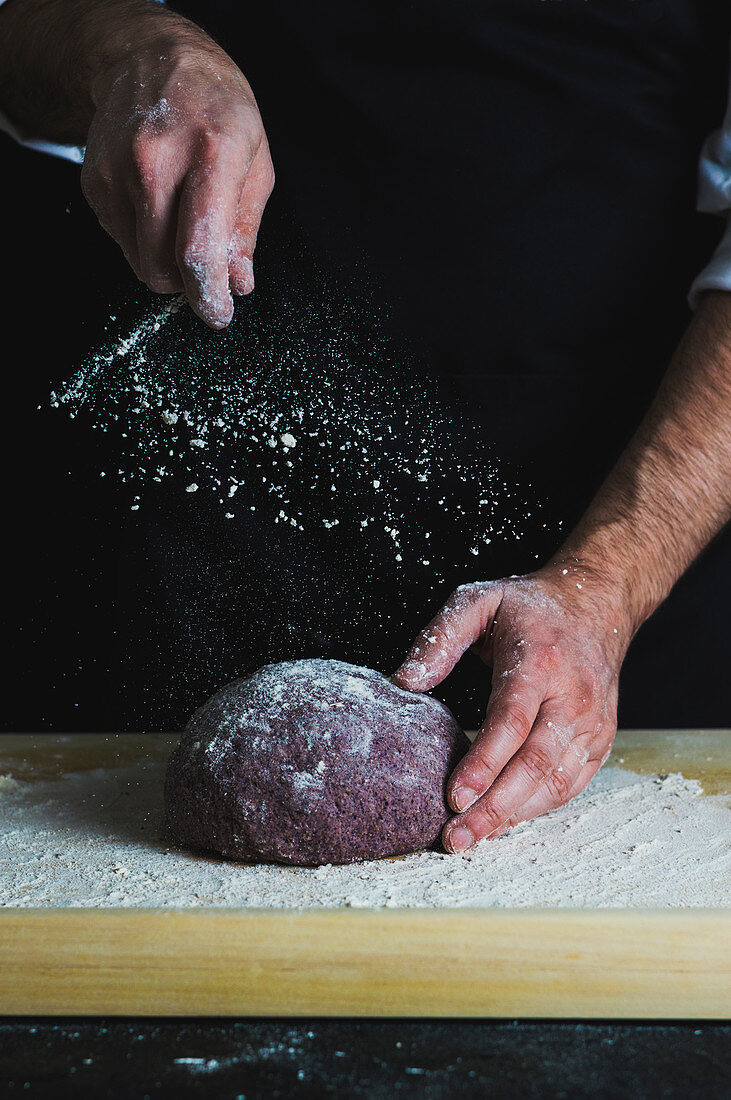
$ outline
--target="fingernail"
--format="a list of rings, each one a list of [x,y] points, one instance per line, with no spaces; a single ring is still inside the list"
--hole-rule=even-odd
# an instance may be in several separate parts
[[[254,288],[254,275],[252,262],[246,257],[241,257],[239,262],[240,264],[240,276],[235,279],[232,288],[233,292],[238,296],[244,296],[252,292]]]
[[[234,301],[227,288],[225,295],[201,294],[196,301],[191,301],[194,310],[209,327],[219,330],[225,328],[233,318],[234,310]]]
[[[398,676],[398,680],[420,681],[423,677],[426,671],[426,667],[423,663],[413,659],[407,659],[400,667],[394,675]]]
[[[447,838],[448,843],[451,849],[455,853],[459,853],[467,850],[473,846],[475,842],[475,837],[469,828],[463,825],[458,825],[449,831]]]
[[[244,293],[250,293],[254,288],[254,274],[252,262],[247,257],[245,268],[244,289]]]
[[[458,788],[453,792],[451,800],[455,809],[460,812],[464,811],[472,805],[477,800],[478,796],[474,790],[468,787],[464,786]]]

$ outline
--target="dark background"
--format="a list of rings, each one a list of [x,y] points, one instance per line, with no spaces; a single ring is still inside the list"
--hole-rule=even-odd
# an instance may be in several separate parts
[[[80,194],[78,166],[20,148],[4,135],[0,136],[5,214],[5,267],[3,280],[5,425],[2,435],[5,506],[5,555],[4,618],[6,623],[8,704],[2,723],[7,730],[90,728],[87,713],[76,719],[85,692],[97,701],[110,689],[115,647],[113,628],[117,561],[121,531],[114,488],[101,485],[93,451],[98,442],[49,409],[49,391],[101,338],[115,303],[133,290],[136,282],[115,244],[104,234]]]

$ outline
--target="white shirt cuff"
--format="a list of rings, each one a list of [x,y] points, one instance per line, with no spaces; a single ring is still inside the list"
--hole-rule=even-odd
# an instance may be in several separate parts
[[[0,110],[0,132],[5,132],[21,145],[41,152],[66,159],[78,164],[83,163],[85,151],[83,146],[68,145],[56,143],[28,135],[11,121],[4,113]]]
[[[688,294],[688,302],[692,309],[696,309],[701,292],[711,289],[731,290],[731,74],[730,70],[729,93],[726,114],[721,128],[709,136],[705,142],[701,154],[698,172],[698,195],[697,210],[706,213],[726,215],[727,220],[725,232],[709,263],[694,280]]]
[[[691,285],[688,295],[688,301],[691,308],[695,310],[702,292],[710,289],[731,291],[731,215],[728,215],[725,232],[709,263],[700,273]]]

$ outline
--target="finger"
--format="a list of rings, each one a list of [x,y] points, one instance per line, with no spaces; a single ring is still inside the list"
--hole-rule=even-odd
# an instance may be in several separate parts
[[[176,192],[172,190],[165,194],[158,193],[143,201],[136,207],[136,237],[142,279],[153,292],[160,293],[177,293],[183,289],[183,281],[177,267],[175,256],[175,232],[177,208]]]
[[[502,827],[490,836],[496,836],[500,835],[520,822],[531,820],[560,806],[566,804],[584,789],[602,766],[602,761],[598,759],[590,759],[580,770],[567,794],[563,796],[556,790],[555,785],[549,777],[534,795],[512,815]]]
[[[515,813],[546,784],[550,789],[558,805],[565,801],[582,768],[576,755],[569,753],[553,734],[551,726],[544,716],[539,718],[526,742],[510,761],[484,796],[468,810],[452,821],[445,830],[445,847],[453,851],[465,850],[476,841],[501,831]]]
[[[182,288],[182,280],[175,259],[175,242],[178,200],[178,193],[184,177],[176,141],[145,130],[135,135],[129,155],[125,163],[126,184],[135,215],[135,230],[140,277],[154,292],[165,293],[179,292]]]
[[[489,631],[501,602],[503,591],[501,584],[491,582],[477,582],[457,589],[439,612],[418,636],[400,667],[391,677],[394,683],[408,690],[424,692],[439,684],[452,670],[462,655]]]
[[[233,235],[229,247],[229,283],[232,294],[243,295],[250,293],[254,286],[253,258],[258,232],[264,209],[274,186],[274,172],[267,142],[264,137],[248,172],[239,203]]]
[[[594,729],[590,739],[592,747],[587,748],[587,738],[569,738],[567,729],[559,722],[550,720],[552,729],[564,746],[564,757],[555,773],[548,776],[539,789],[509,819],[504,826],[491,835],[499,835],[520,821],[527,820],[565,804],[583,789],[609,758],[616,731],[616,690],[613,695],[613,705],[609,700],[606,709],[609,713],[608,720],[602,719]],[[566,794],[564,770],[570,775],[579,772]],[[584,717],[583,712],[575,710],[577,717]]]
[[[189,302],[196,313],[212,328],[223,328],[229,323],[233,314],[233,303],[229,287],[228,268],[228,249],[233,234],[237,209],[250,159],[242,156],[239,144],[221,136],[207,136],[195,164],[186,177],[180,198],[176,243],[176,258]]]
[[[546,687],[545,675],[537,664],[527,659],[516,658],[519,647],[503,648],[496,654],[493,672],[493,686],[484,721],[471,747],[453,771],[447,785],[447,796],[452,809],[462,813],[485,794],[509,762],[527,741],[545,697]]]
[[[142,169],[135,193],[136,236],[140,267],[143,280],[150,289],[158,293],[175,293],[183,290],[183,281],[176,264],[175,250],[179,187],[181,180],[173,173],[163,148],[156,148],[156,162]]]

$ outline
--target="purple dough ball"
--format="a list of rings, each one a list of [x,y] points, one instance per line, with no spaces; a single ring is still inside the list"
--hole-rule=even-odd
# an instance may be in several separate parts
[[[406,692],[375,671],[331,660],[301,660],[267,666],[221,689],[192,716],[168,763],[165,787],[167,820],[177,839],[186,846],[216,852],[231,859],[307,865],[350,862],[402,854],[434,846],[450,814],[445,799],[445,780],[470,744],[447,707],[433,697]]]

